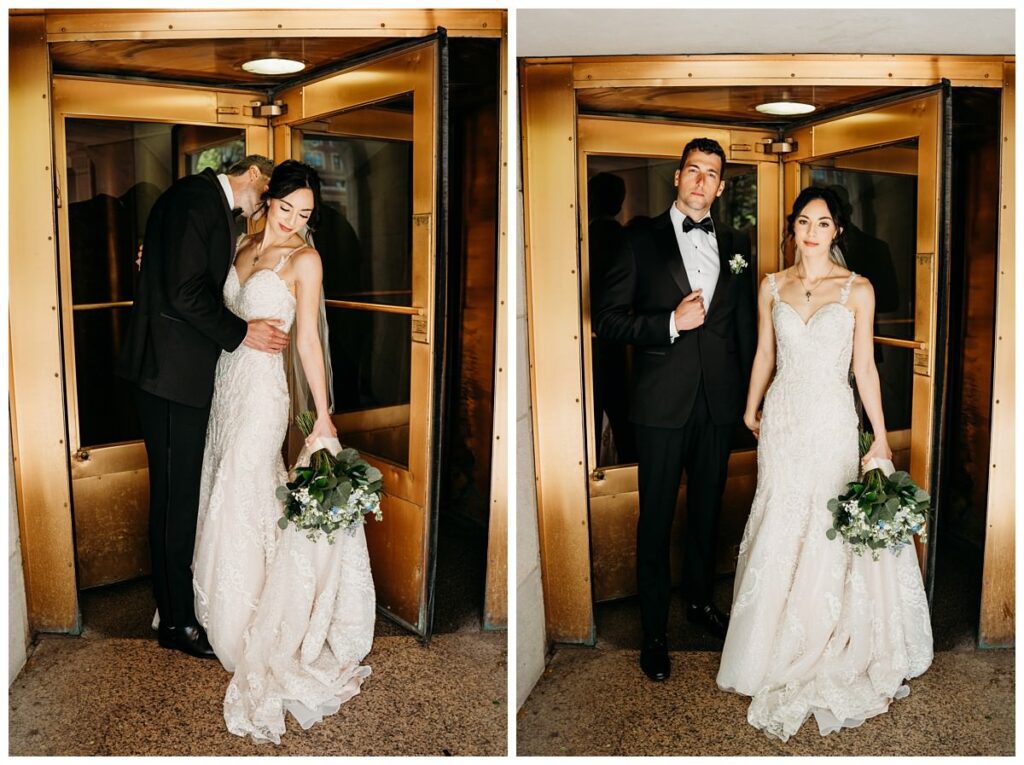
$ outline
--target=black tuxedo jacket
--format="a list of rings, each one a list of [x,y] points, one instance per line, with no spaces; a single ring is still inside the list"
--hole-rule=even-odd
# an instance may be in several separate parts
[[[718,250],[721,266],[716,288],[703,325],[680,333],[674,344],[670,338],[669,315],[692,289],[687,277],[668,209],[644,226],[627,228],[603,276],[603,288],[595,314],[595,327],[598,337],[634,345],[633,380],[630,396],[630,420],[637,424],[658,427],[683,427],[689,418],[702,378],[712,419],[718,425],[735,424],[742,416],[756,342],[756,297],[752,275],[755,271],[748,238],[716,226]],[[733,274],[728,263],[738,253],[749,264],[740,274]]]
[[[222,350],[233,351],[242,343],[248,324],[225,307],[222,292],[235,252],[236,241],[234,223],[228,201],[215,173],[208,169],[199,174],[179,179],[157,199],[147,222],[144,241],[143,263],[128,330],[115,372],[152,394],[183,404],[199,407],[208,405],[212,397],[216,362]]]

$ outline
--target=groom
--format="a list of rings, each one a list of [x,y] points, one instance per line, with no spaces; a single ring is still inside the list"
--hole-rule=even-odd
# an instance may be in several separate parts
[[[754,297],[748,240],[713,221],[709,209],[724,190],[725,153],[716,141],[701,137],[686,144],[673,181],[677,191],[673,206],[641,228],[628,228],[604,275],[604,288],[595,316],[598,337],[634,345],[634,365],[629,416],[635,427],[638,462],[639,516],[637,531],[637,580],[644,637],[640,665],[652,680],[666,680],[670,672],[667,631],[671,577],[669,562],[671,528],[683,469],[687,476],[686,532],[684,541],[683,582],[688,621],[700,623],[713,634],[724,638],[729,619],[712,604],[717,520],[726,478],[731,436],[742,415],[756,338]]]
[[[148,459],[150,486],[150,545],[153,587],[160,618],[159,645],[202,657],[215,657],[194,612],[191,565],[195,537],[204,446],[214,383],[215,367],[220,351],[233,351],[242,344],[272,354],[284,349],[288,336],[267,320],[244,321],[224,307],[222,292],[236,248],[235,212],[252,217],[268,184],[274,163],[264,157],[252,154],[219,175],[208,169],[196,175],[181,178],[158,198],[147,221],[144,243],[145,262],[139,277],[129,328],[115,372],[136,384],[137,407]]]

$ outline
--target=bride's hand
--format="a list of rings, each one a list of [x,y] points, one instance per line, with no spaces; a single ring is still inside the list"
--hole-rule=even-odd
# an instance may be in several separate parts
[[[757,412],[753,414],[745,413],[743,419],[745,425],[752,433],[756,439],[759,438],[759,433],[761,421],[761,412]]]
[[[337,431],[329,416],[322,416],[317,419],[309,436],[306,440],[306,444],[309,445],[315,442],[317,438],[337,438]]]
[[[862,468],[868,464],[873,459],[879,459],[892,460],[892,452],[885,438],[875,438],[871,446],[862,459]]]

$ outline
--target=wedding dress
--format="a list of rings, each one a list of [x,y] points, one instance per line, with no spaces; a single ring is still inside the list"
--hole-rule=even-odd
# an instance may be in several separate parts
[[[911,546],[898,555],[883,549],[879,560],[853,554],[845,543],[825,537],[833,519],[826,503],[859,476],[858,423],[849,376],[853,346],[854,315],[845,305],[855,274],[849,276],[838,301],[824,305],[805,323],[794,308],[780,299],[773,275],[767,277],[773,301],[771,313],[776,339],[776,375],[765,396],[758,446],[758,475],[755,497],[739,549],[730,622],[717,679],[720,688],[753,697],[746,716],[750,724],[785,741],[797,731],[809,715],[815,714],[821,735],[862,724],[866,718],[885,712],[891,701],[909,694],[905,680],[921,675],[932,662],[933,650],[929,611],[916,556]]]
[[[362,526],[353,534],[338,532],[332,546],[323,539],[313,542],[291,525],[283,531],[276,525],[283,511],[274,491],[287,480],[281,451],[289,421],[289,397],[282,355],[260,352],[241,344],[233,353],[223,352],[218,361],[204,456],[193,570],[196,614],[224,668],[234,673],[224,699],[224,717],[230,732],[277,743],[285,729],[284,713],[289,710],[304,728],[335,712],[344,701],[358,693],[371,668],[359,665],[372,646],[376,598]],[[233,265],[224,286],[225,305],[242,319],[280,319],[287,333],[295,319],[295,298],[278,274],[292,253],[288,254],[272,269],[257,269],[242,285]]]

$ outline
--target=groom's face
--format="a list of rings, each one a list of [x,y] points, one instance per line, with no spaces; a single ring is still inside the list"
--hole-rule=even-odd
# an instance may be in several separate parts
[[[676,203],[678,208],[696,222],[706,215],[716,198],[722,194],[726,183],[721,179],[722,167],[721,158],[714,154],[710,154],[697,150],[691,150],[685,159],[682,168],[676,171],[674,181],[677,191]]]

